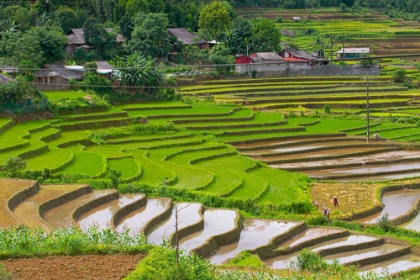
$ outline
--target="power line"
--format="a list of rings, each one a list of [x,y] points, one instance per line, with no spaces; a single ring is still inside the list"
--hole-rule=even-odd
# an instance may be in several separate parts
[[[253,63],[249,64],[256,65],[284,64],[298,64],[310,62],[335,62],[348,61],[377,60],[387,58],[401,58],[420,57],[420,54],[405,54],[403,55],[395,55],[375,56],[352,58],[320,59],[316,59],[308,61],[281,61],[275,62]],[[167,69],[190,68],[208,68],[225,67],[229,66],[233,67],[239,65],[244,65],[242,64],[237,64],[234,63],[230,64],[220,64],[190,65],[181,65],[175,66],[161,65],[142,67],[114,67],[108,70],[123,70],[156,69]],[[54,71],[53,69],[37,68],[21,68],[10,66],[2,66],[0,70],[13,71]],[[95,68],[86,68],[83,70],[90,71],[95,71],[99,69]],[[75,71],[70,69],[63,69],[63,71]]]

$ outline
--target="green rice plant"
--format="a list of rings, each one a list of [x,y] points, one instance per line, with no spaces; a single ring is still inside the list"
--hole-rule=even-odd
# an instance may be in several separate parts
[[[121,179],[124,180],[135,177],[140,174],[141,170],[141,168],[135,160],[131,158],[122,158],[118,159],[108,159],[108,166],[109,170],[115,170],[122,173]]]
[[[54,150],[51,150],[38,156],[27,159],[27,170],[41,171],[45,168],[50,169],[56,169],[63,165],[63,164],[71,159],[73,155],[71,151],[64,149],[58,149]]]
[[[81,91],[74,91],[68,90],[64,90],[62,91],[47,91],[43,92],[48,98],[51,101],[55,101],[61,99],[76,99],[80,97],[84,97],[86,94],[85,92]]]
[[[230,198],[245,199],[256,199],[261,193],[267,185],[266,181],[265,181],[260,178],[246,172],[245,170],[249,168],[253,165],[255,161],[249,158],[244,157],[237,155],[238,156],[220,157],[216,158],[198,162],[196,165],[206,169],[214,170],[216,174],[219,170],[224,171],[229,170],[230,173],[234,174],[243,179],[243,184],[237,189],[229,196]],[[228,190],[229,188],[225,188]]]
[[[147,157],[148,152],[143,150],[131,150],[126,153],[132,155],[135,160],[139,163],[142,169],[142,177],[138,180],[140,183],[154,185],[160,185],[167,177],[171,183],[172,182],[176,181],[176,174],[170,170],[166,169],[159,164],[159,162],[155,162],[149,159],[148,155]]]
[[[201,168],[194,167],[178,161],[176,160],[170,162],[164,161],[165,156],[173,152],[173,149],[159,149],[150,151],[150,159],[156,162],[164,168],[173,172],[177,175],[177,181],[176,186],[184,188],[193,189],[201,188],[209,184],[214,178],[214,174],[210,173],[206,171]]]
[[[147,117],[151,119],[150,117],[157,118],[157,117],[164,118],[171,118],[176,117],[187,116],[191,115],[192,116],[196,115],[199,116],[204,114],[209,115],[227,114],[231,113],[232,109],[231,107],[209,106],[197,106],[190,109],[183,109],[185,108],[178,109],[162,110],[158,110],[154,109],[150,110],[128,111],[129,116],[143,116]]]
[[[85,153],[80,151],[74,153],[75,158],[74,162],[59,173],[76,174],[80,174],[89,176],[93,177],[98,175],[104,172],[104,168],[103,158],[101,155],[92,153]]]
[[[287,205],[291,205],[309,201],[310,197],[308,193],[309,187],[309,178],[304,174],[288,172],[283,170],[276,169],[265,167],[260,167],[250,171],[250,173],[265,180],[269,184],[269,188],[267,192],[263,194],[263,196],[256,201],[259,203],[277,205],[280,200],[286,209]]]

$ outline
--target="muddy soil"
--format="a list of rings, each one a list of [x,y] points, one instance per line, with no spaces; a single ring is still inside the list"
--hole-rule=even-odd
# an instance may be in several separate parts
[[[146,256],[143,254],[137,254],[135,255],[95,255],[73,256],[53,256],[42,258],[18,259],[1,260],[0,263],[4,264],[5,268],[8,272],[12,273],[13,279],[54,280],[58,279],[62,280],[73,279],[105,279],[121,279],[127,276],[131,271],[135,269],[140,260]]]

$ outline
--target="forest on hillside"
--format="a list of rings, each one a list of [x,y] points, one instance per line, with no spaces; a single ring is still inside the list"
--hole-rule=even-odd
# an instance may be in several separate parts
[[[413,14],[420,12],[420,2],[412,0],[282,0],[228,0],[224,1],[204,0],[83,0],[66,1],[62,0],[42,0],[36,1],[16,0],[0,1],[0,65],[10,65],[25,68],[36,68],[48,63],[71,60],[78,64],[100,59],[110,61],[115,61],[130,54],[137,53],[149,59],[165,57],[171,52],[179,54],[174,62],[184,64],[193,64],[199,62],[210,62],[214,64],[227,64],[233,62],[233,55],[239,53],[273,51],[280,51],[281,33],[273,20],[258,16],[258,12],[252,17],[252,10],[264,7],[311,8],[331,6],[343,9],[367,7],[384,8],[388,10],[398,10]],[[198,35],[198,39],[224,41],[210,52],[185,46],[167,32],[167,28],[184,28]],[[95,50],[87,52],[80,47],[70,56],[63,51],[68,39],[66,35],[74,28],[83,28],[85,43],[94,46]],[[235,9],[249,7],[251,16],[245,18],[238,15]],[[118,33],[125,37],[124,44],[118,44],[116,39]]]

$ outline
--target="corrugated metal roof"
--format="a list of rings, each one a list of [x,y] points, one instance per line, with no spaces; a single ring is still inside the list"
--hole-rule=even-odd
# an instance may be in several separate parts
[[[363,54],[370,53],[370,48],[368,47],[364,48],[344,48],[344,53],[345,53]],[[341,50],[336,52],[338,54],[342,54],[343,52],[343,47]]]
[[[70,32],[67,35],[68,40],[67,44],[81,45],[85,45],[84,32],[82,28],[72,28]],[[125,39],[122,35],[118,34],[117,35],[116,41],[119,43],[123,42],[126,40]],[[112,31],[112,28],[105,28],[105,31],[110,32]]]
[[[38,71],[35,75],[35,77],[49,77],[58,76],[64,79],[71,80],[69,79],[74,79],[78,80],[83,78],[82,74],[76,72],[71,70],[66,69],[63,65],[57,64],[48,64],[44,66],[46,67],[46,69],[42,69]]]
[[[274,52],[258,52],[260,53],[255,53],[255,56],[253,57],[261,58],[265,60],[284,60],[283,58],[276,53]]]
[[[185,45],[192,44],[204,43],[204,40],[200,40],[196,41],[194,39],[198,36],[196,35],[191,33],[187,30],[184,28],[170,28],[169,27],[168,32],[174,36]]]

